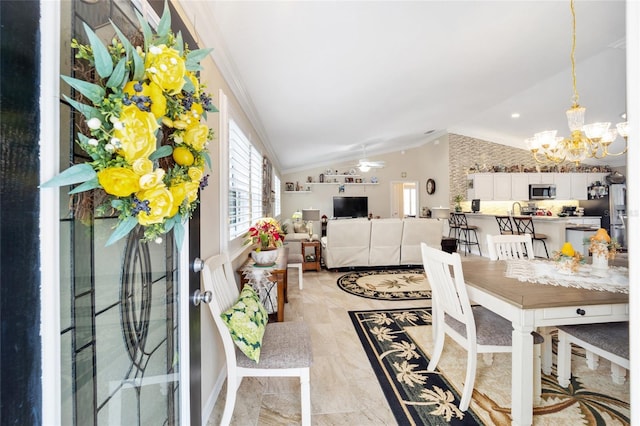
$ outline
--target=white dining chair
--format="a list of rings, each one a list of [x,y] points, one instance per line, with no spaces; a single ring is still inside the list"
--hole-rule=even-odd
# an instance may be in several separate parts
[[[312,360],[311,340],[309,330],[305,323],[300,321],[267,323],[260,346],[259,362],[250,359],[237,347],[228,328],[220,315],[238,302],[239,291],[235,281],[233,269],[226,255],[217,255],[206,260],[203,270],[203,289],[212,293],[212,300],[208,305],[222,342],[226,361],[227,379],[227,390],[224,410],[220,424],[228,425],[231,420],[236,400],[237,391],[244,377],[299,377],[301,393],[301,424],[311,425],[310,378],[309,372]]]
[[[619,384],[625,383],[626,370],[630,369],[629,352],[629,322],[623,322],[610,323],[587,324],[558,326],[558,347],[557,370],[558,383],[565,388],[569,385],[571,376],[571,343],[584,348],[586,352],[587,366],[593,370],[598,369],[599,357],[603,357],[611,362],[611,376],[614,383]]]
[[[524,259],[533,259],[533,248],[531,236],[529,234],[515,235],[508,234],[494,235],[486,235],[490,260]]]
[[[467,367],[463,390],[460,400],[459,409],[464,412],[468,409],[474,387],[478,353],[512,352],[512,326],[510,321],[481,306],[471,306],[469,300],[463,275],[460,256],[457,252],[450,254],[422,243],[421,248],[425,271],[432,290],[432,316],[435,329],[435,341],[432,357],[427,368],[429,372],[435,370],[442,354],[446,334],[450,336],[454,341],[467,350]],[[539,349],[534,361],[534,398],[539,399],[541,390]],[[538,349],[543,339],[538,333],[532,333],[535,345]]]

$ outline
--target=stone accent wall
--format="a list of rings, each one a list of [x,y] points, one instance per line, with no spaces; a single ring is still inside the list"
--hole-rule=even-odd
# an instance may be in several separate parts
[[[521,164],[527,167],[535,167],[536,164],[528,150],[508,146],[456,134],[449,134],[449,164],[450,172],[449,176],[450,184],[450,206],[455,205],[453,198],[458,194],[462,194],[466,201],[467,191],[467,173],[470,167],[477,165],[481,166],[485,165],[490,167],[497,165],[511,166],[512,165]]]

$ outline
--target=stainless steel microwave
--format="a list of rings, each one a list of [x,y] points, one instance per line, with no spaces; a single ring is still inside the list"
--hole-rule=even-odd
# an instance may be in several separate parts
[[[556,186],[552,184],[529,184],[529,199],[533,200],[556,199]]]

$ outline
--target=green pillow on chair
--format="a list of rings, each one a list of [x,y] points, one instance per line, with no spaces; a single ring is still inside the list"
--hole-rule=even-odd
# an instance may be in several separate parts
[[[236,303],[226,311],[221,314],[221,317],[229,329],[232,338],[240,350],[249,358],[257,362],[259,361],[261,345],[262,340],[268,320],[268,315],[257,294],[253,288],[249,285],[245,285],[240,294]]]

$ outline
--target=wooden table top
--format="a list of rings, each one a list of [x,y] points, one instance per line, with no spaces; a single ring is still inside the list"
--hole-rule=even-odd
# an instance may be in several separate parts
[[[522,282],[514,278],[505,277],[506,261],[492,261],[479,258],[472,260],[464,260],[462,264],[465,281],[468,285],[481,289],[501,299],[522,309],[534,309],[581,305],[613,304],[629,302],[629,295],[627,294],[550,285],[526,282]]]

